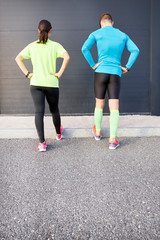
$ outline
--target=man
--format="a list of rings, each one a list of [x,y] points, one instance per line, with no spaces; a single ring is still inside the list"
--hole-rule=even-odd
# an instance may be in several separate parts
[[[109,149],[115,149],[119,146],[119,142],[116,139],[117,132],[119,121],[119,105],[120,83],[121,73],[127,73],[130,69],[135,61],[139,53],[139,49],[137,47],[129,37],[118,29],[114,28],[113,25],[114,23],[110,14],[105,12],[100,18],[99,24],[101,28],[97,30],[90,34],[88,38],[85,42],[82,48],[82,52],[89,64],[95,72],[94,79],[94,89],[95,93],[96,103],[94,114],[95,124],[93,127],[94,136],[96,140],[101,140],[101,126],[103,114],[103,110],[105,103],[105,96],[107,90],[108,92],[109,103],[110,117],[110,130]],[[121,56],[125,46],[130,53],[130,56],[127,63],[125,67],[121,67]],[[90,49],[95,44],[97,45],[98,59],[98,63],[95,63],[91,54]]]

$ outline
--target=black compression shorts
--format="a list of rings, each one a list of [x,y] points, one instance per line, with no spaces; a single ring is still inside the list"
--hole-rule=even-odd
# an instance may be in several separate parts
[[[119,99],[120,91],[120,77],[117,75],[112,74],[100,73],[95,72],[94,83],[94,85],[95,97],[99,99],[105,99],[106,90],[107,92],[108,90],[108,98],[111,99]]]

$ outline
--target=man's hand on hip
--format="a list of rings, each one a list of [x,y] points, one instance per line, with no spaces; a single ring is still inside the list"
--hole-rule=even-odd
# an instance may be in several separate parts
[[[91,68],[94,70],[103,62],[103,61],[100,62],[95,64],[95,66]]]

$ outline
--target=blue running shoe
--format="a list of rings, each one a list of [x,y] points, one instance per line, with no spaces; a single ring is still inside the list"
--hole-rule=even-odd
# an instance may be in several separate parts
[[[112,149],[113,150],[117,148],[118,146],[119,148],[119,143],[116,139],[115,141],[110,141],[109,144],[109,149]]]
[[[94,125],[92,130],[94,135],[95,140],[101,140],[101,132],[99,136],[96,135],[96,126]]]

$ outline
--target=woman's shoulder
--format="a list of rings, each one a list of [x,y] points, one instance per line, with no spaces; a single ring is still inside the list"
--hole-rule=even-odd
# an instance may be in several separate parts
[[[62,44],[58,42],[54,41],[53,41],[49,39],[47,42],[48,45],[53,48],[57,48],[62,46]]]
[[[53,41],[49,39],[48,38],[47,45],[56,45],[60,43]],[[39,41],[38,39],[28,44],[28,46],[33,46],[38,44],[38,46],[39,44],[40,46]]]
[[[48,39],[47,43],[43,45],[49,46],[50,47],[56,47],[61,44],[55,41],[51,41],[53,40]],[[28,44],[28,47],[33,48],[36,46],[40,46],[42,45],[44,44],[40,44],[39,45],[39,40],[35,40],[37,41],[34,41]]]
[[[33,47],[37,44],[38,40],[34,41],[28,44],[27,47],[30,47],[28,48]]]
[[[54,46],[61,44],[57,42],[52,40],[48,39],[47,43]]]

